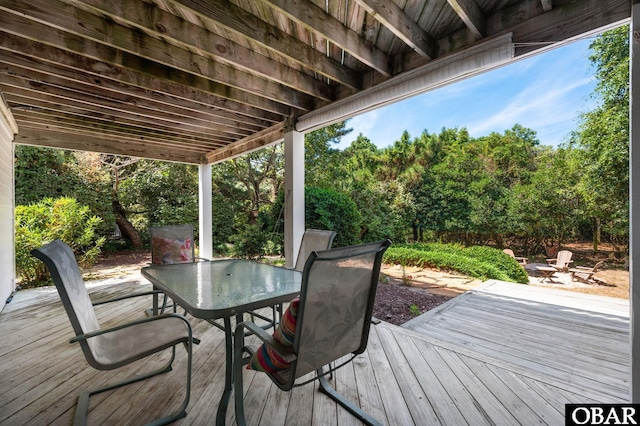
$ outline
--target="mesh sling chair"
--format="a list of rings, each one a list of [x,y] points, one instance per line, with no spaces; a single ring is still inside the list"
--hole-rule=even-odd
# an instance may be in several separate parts
[[[320,251],[330,249],[334,239],[337,234],[335,231],[328,230],[306,229],[303,235],[295,264],[293,269],[303,272],[306,260],[313,251]],[[281,319],[283,312],[283,305],[280,304],[275,307]]]
[[[172,370],[172,364],[175,358],[175,346],[183,343],[187,351],[187,372],[185,397],[181,406],[174,413],[150,423],[156,425],[167,424],[185,416],[190,397],[193,337],[190,323],[183,317],[175,313],[171,313],[145,318],[107,329],[102,329],[99,323],[92,303],[88,294],[74,255],[70,247],[59,239],[51,243],[33,251],[32,255],[44,262],[50,272],[76,336],[70,342],[78,342],[89,365],[99,370],[109,370],[116,369],[161,351],[172,348],[171,358],[164,367],[129,379],[97,389],[81,393],[77,405],[74,425],[85,425],[90,396],[143,380]],[[145,292],[97,303],[95,305],[141,296],[147,296],[155,292]]]
[[[302,238],[300,247],[294,268],[296,271],[303,271],[308,256],[314,251],[318,251],[330,249],[333,241],[337,233],[335,231],[311,229],[306,229]]]
[[[320,385],[320,389],[362,421],[371,425],[381,424],[335,390],[326,379],[323,367],[346,355],[353,354],[347,363],[366,349],[382,257],[391,242],[386,240],[378,242],[311,253],[304,266],[299,302],[294,301],[289,307],[297,305],[297,313],[286,312],[276,332],[271,336],[251,322],[239,323],[235,329],[234,362],[235,406],[237,423],[243,426],[246,422],[244,413],[243,366],[249,363],[254,369],[263,370],[280,389],[287,391],[296,386],[295,380],[315,370]],[[244,344],[245,329],[251,330],[264,344],[256,350]],[[266,354],[267,358],[274,357],[266,361],[261,354]],[[280,337],[288,334],[289,339]],[[292,314],[294,319],[288,320]]]
[[[192,224],[182,224],[180,225],[174,225],[155,227],[150,227],[151,250],[152,264],[162,265],[180,263],[189,263],[207,259],[196,258],[195,254],[194,233]],[[176,309],[175,304],[167,305],[167,296],[165,295],[161,306],[159,312],[163,312],[168,308]],[[146,312],[149,316],[152,312],[157,312],[157,299],[154,298],[154,306],[152,310]]]

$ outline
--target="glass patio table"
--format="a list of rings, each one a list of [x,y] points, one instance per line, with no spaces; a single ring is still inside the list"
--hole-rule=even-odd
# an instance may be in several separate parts
[[[302,272],[248,260],[231,259],[212,261],[166,265],[154,265],[142,268],[141,273],[157,288],[163,291],[190,314],[197,318],[204,319],[225,331],[226,357],[225,388],[219,404],[216,416],[216,425],[225,424],[226,412],[232,390],[233,352],[233,332],[230,319],[235,315],[237,322],[242,321],[242,314],[265,307],[269,307],[292,300],[300,291]],[[221,326],[214,321],[222,319],[224,324]]]

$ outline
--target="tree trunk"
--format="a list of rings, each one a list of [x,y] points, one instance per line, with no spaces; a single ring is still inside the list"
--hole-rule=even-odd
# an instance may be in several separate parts
[[[600,219],[597,217],[593,219],[594,221],[593,245],[593,247],[594,253],[598,253],[600,241],[601,241],[601,224]]]
[[[116,219],[116,223],[120,229],[122,235],[130,240],[134,248],[142,248],[143,244],[141,237],[137,231],[129,221],[126,217],[126,212],[117,199],[113,199],[112,204],[113,209]]]

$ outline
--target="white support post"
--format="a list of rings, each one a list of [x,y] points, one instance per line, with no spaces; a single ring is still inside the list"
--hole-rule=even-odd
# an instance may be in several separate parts
[[[289,267],[293,267],[295,262],[305,228],[304,176],[305,172],[304,159],[304,134],[296,131],[291,131],[286,133],[284,138],[285,152],[285,185],[284,232],[285,266]]]
[[[205,165],[199,165],[199,257],[208,259],[212,258],[213,253],[212,230],[212,166],[209,164]]]
[[[630,256],[629,260],[630,276],[630,329],[631,403],[640,403],[640,313],[635,315],[635,309],[640,307],[640,173],[635,169],[634,165],[640,166],[640,0],[633,0],[630,39],[630,137],[629,146],[630,162],[629,167],[630,179]]]

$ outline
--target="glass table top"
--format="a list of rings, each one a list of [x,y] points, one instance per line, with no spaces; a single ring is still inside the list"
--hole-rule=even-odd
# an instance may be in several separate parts
[[[264,307],[290,301],[299,293],[302,279],[302,272],[243,259],[224,260],[168,265],[154,265],[142,268],[142,275],[174,299],[192,315],[199,318],[221,318]]]

